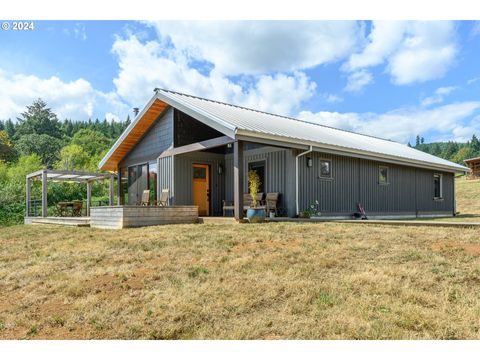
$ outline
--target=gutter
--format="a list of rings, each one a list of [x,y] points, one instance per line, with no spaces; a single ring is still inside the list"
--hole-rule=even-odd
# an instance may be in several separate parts
[[[309,150],[303,152],[297,155],[295,159],[295,170],[296,182],[295,180],[296,188],[296,214],[298,217],[299,213],[299,158],[309,153],[313,152],[313,147],[311,144]]]

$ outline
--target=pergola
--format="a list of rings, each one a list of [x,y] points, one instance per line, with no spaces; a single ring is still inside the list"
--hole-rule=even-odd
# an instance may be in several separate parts
[[[28,217],[30,213],[31,195],[31,184],[32,180],[41,180],[42,184],[42,217],[47,217],[47,206],[48,202],[47,197],[47,181],[71,181],[81,183],[86,183],[87,187],[87,199],[86,212],[88,217],[90,215],[91,197],[91,188],[94,181],[109,179],[109,206],[114,205],[114,182],[115,174],[111,173],[104,173],[82,172],[78,171],[56,170],[44,169],[26,175],[26,216]]]
[[[468,179],[476,179],[480,177],[480,157],[475,157],[477,158],[473,158],[464,160],[465,164],[469,167],[471,171],[467,178]]]

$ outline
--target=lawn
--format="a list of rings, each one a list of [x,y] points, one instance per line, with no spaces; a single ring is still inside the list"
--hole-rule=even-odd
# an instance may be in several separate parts
[[[0,338],[10,339],[260,339],[480,339],[480,241],[477,230],[423,227],[399,227],[375,225],[273,223],[260,225],[174,225],[115,231],[47,226],[18,226],[0,229]]]

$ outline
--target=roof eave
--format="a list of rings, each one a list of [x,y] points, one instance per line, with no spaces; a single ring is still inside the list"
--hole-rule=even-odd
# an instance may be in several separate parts
[[[357,157],[361,156],[371,158],[377,160],[382,160],[388,162],[393,162],[405,165],[427,168],[440,171],[455,172],[461,172],[465,173],[470,171],[470,169],[461,165],[455,166],[450,166],[421,161],[400,157],[392,156],[385,154],[354,149],[328,144],[318,142],[314,142],[286,137],[275,135],[254,132],[246,130],[237,129],[237,134],[240,135],[258,138],[266,138],[272,140],[281,141],[285,143],[289,143],[298,145],[300,141],[302,145],[312,146],[319,151],[325,150],[334,151],[347,155]]]

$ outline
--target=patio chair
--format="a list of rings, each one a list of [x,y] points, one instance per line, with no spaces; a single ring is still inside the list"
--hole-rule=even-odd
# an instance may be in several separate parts
[[[265,204],[267,216],[272,209],[275,213],[275,216],[278,216],[278,205],[280,193],[276,192],[274,193],[266,193]]]
[[[162,189],[162,190],[159,201],[158,201],[157,205],[160,206],[168,206],[169,193],[169,189]]]
[[[144,206],[149,206],[150,204],[150,189],[149,191],[148,189],[143,191],[141,201],[139,205]]]
[[[72,208],[72,215],[77,217],[81,217],[82,213],[83,202],[81,201],[73,201]]]

